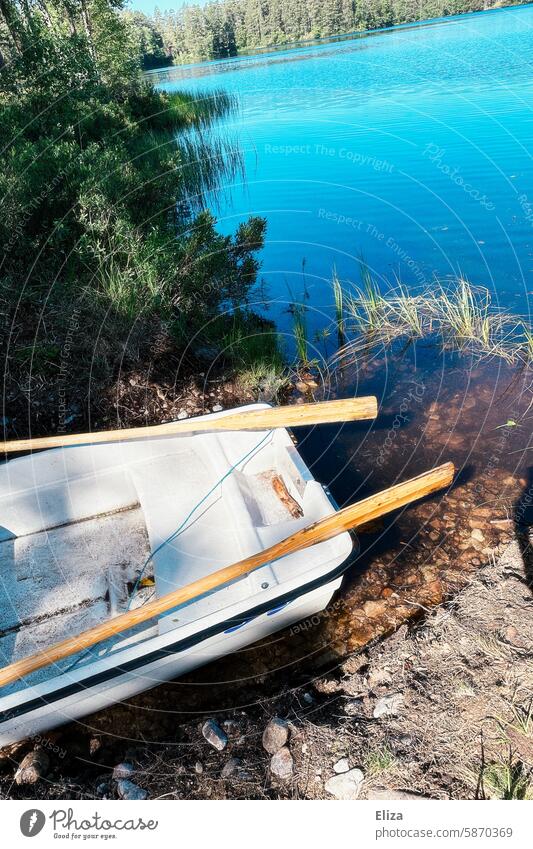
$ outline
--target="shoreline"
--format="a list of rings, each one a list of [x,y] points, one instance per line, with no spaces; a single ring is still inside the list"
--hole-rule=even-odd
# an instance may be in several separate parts
[[[500,547],[499,553],[475,573],[460,592],[411,625],[404,624],[390,636],[378,640],[315,677],[237,710],[223,710],[175,722],[175,741],[146,744],[70,729],[2,750],[0,786],[5,798],[97,799],[114,798],[219,799],[306,799],[533,798],[533,727],[528,719],[533,691],[533,606],[530,587],[531,564],[515,537]],[[35,783],[20,784],[12,778],[24,757],[26,764],[46,762],[47,768]],[[515,777],[506,790],[505,769],[510,759]],[[136,798],[130,784],[143,792]]]

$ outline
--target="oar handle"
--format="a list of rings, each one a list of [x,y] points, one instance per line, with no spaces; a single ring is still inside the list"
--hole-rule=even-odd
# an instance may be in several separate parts
[[[451,484],[454,473],[453,463],[447,463],[434,469],[347,507],[295,533],[278,543],[237,563],[219,570],[134,610],[129,611],[73,637],[64,640],[0,670],[0,687],[49,664],[63,659],[187,602],[197,599],[263,566],[289,554],[328,540],[341,533],[390,512]]]
[[[212,419],[201,417],[167,423],[160,425],[76,434],[60,434],[53,436],[8,441],[0,444],[3,452],[10,453],[79,445],[88,445],[158,437],[194,432],[251,430],[318,425],[318,424],[371,419],[377,416],[377,399],[373,396],[359,398],[334,400],[297,405],[290,405],[231,413]]]

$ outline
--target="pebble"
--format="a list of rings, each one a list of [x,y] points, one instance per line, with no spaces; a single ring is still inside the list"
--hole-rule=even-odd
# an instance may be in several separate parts
[[[122,762],[114,767],[113,772],[113,779],[117,780],[122,779],[128,779],[132,776],[135,771],[134,767],[131,763],[127,762]]]
[[[91,756],[95,755],[101,750],[102,746],[102,742],[101,738],[97,737],[92,737],[89,742],[89,752]]]
[[[341,774],[349,772],[349,762],[347,758],[342,758],[333,765],[333,769],[336,774]]]
[[[286,779],[291,777],[293,773],[293,759],[288,747],[283,747],[272,756],[270,763],[270,769],[273,775],[281,779]]]
[[[199,761],[197,761],[194,768],[195,772],[198,776],[203,774],[204,770],[203,764]]]
[[[185,410],[180,410],[177,416],[178,421],[179,420],[183,420],[188,418],[188,412]]]
[[[284,720],[278,717],[273,717],[268,723],[264,730],[262,738],[262,743],[265,750],[270,754],[274,754],[284,747],[288,740],[289,736],[289,730],[288,723]]]
[[[212,408],[212,410],[214,413],[223,411],[223,406],[219,404],[215,404]]]
[[[331,778],[325,783],[325,790],[339,800],[354,800],[358,798],[364,778],[363,772],[359,768],[355,768],[344,773],[336,775]]]
[[[122,779],[117,782],[117,789],[119,797],[124,800],[145,800],[147,797],[147,792],[129,780]]]
[[[373,715],[374,718],[379,718],[383,716],[388,716],[395,715],[398,713],[404,702],[404,696],[400,693],[397,693],[385,696],[378,699],[374,708]]]
[[[228,742],[228,738],[226,734],[214,720],[211,719],[206,721],[202,727],[202,734],[209,744],[219,751],[222,751],[226,746]]]
[[[223,768],[221,772],[221,777],[224,779],[228,778],[234,774],[238,769],[241,763],[240,758],[230,758],[226,763]]]
[[[41,749],[35,749],[27,754],[21,762],[15,774],[15,782],[19,785],[35,784],[47,773],[50,765],[49,758],[45,751]]]
[[[484,542],[485,538],[482,532],[479,528],[474,528],[471,532],[470,536],[473,539],[480,542]]]

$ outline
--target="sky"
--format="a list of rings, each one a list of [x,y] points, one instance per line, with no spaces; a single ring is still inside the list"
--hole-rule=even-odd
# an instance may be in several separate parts
[[[181,8],[188,0],[130,0],[127,6],[133,10],[143,11],[146,14],[151,14],[157,5],[161,11],[174,10]]]

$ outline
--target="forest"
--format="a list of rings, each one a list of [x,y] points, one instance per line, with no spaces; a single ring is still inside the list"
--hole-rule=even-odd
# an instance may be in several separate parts
[[[233,99],[218,91],[205,98],[156,91],[143,76],[137,42],[121,12],[123,0],[0,0],[0,146],[3,152],[0,176],[0,313],[3,325],[0,341],[4,375],[2,420],[5,426],[20,434],[31,428],[66,428],[74,418],[79,425],[112,389],[119,370],[145,366],[157,350],[164,350],[167,363],[193,339],[200,345],[203,330],[225,308],[244,305],[259,268],[254,252],[262,246],[265,221],[257,218],[241,224],[233,236],[221,236],[205,203],[205,195],[241,168],[240,156],[230,139],[211,137],[210,127],[236,107]]]
[[[128,11],[124,14],[134,31],[146,68],[235,56],[241,52],[262,47],[386,27],[433,18],[483,10],[513,4],[513,0],[404,0],[212,0],[204,4],[187,4],[177,11],[162,11],[156,8],[154,15],[150,17],[135,11]]]

